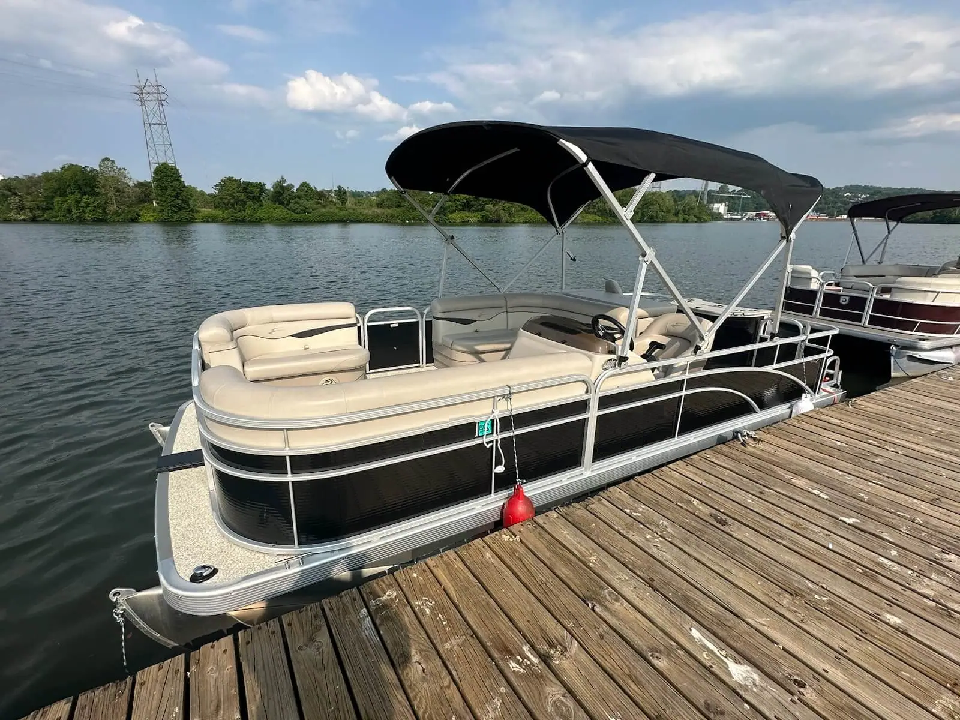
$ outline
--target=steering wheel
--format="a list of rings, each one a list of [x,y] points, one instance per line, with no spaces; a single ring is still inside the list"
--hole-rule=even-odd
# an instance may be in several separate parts
[[[623,338],[626,333],[626,329],[617,319],[605,314],[598,314],[592,317],[592,331],[597,338],[614,343]]]

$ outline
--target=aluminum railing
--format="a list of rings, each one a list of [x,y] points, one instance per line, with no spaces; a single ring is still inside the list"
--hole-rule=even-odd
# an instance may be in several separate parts
[[[871,318],[883,318],[903,322],[914,322],[914,329],[900,331],[919,333],[919,325],[958,325],[957,321],[945,321],[921,319],[878,313],[873,312],[874,303],[879,295],[882,299],[891,299],[880,295],[880,291],[890,285],[876,285],[868,281],[854,278],[836,278],[836,273],[832,271],[822,271],[815,279],[818,284],[817,295],[811,313],[812,318],[822,318],[822,305],[824,294],[832,288],[837,289],[842,297],[843,289],[854,290],[862,289],[865,294],[851,295],[847,297],[865,297],[866,301],[858,322],[863,327],[870,327]],[[926,302],[904,298],[897,298],[892,301],[904,304],[920,306],[935,306],[935,303]],[[945,288],[928,291],[949,295],[960,295],[960,289]],[[960,334],[960,325],[953,332],[944,334]],[[883,326],[872,326],[884,329],[888,329]],[[834,310],[843,310],[843,308],[830,308]]]

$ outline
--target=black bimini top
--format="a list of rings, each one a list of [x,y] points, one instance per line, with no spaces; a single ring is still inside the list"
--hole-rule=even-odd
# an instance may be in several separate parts
[[[953,208],[960,208],[960,193],[943,192],[945,193],[932,193],[912,194],[874,200],[856,204],[850,207],[847,213],[848,218],[883,218],[894,222],[898,222],[911,215],[922,212]]]
[[[756,191],[765,199],[786,228],[791,231],[819,199],[823,188],[816,178],[786,172],[755,155],[673,135],[639,129],[615,127],[552,127],[501,121],[472,121],[445,124],[422,130],[403,141],[389,156],[385,173],[403,189],[447,193],[458,193],[520,203],[533,208],[557,228],[564,226],[588,202],[600,197],[600,192],[585,172],[575,172],[583,163],[558,142],[563,139],[580,149],[596,168],[612,191],[638,186],[651,171],[660,180],[691,178],[716,182]]]

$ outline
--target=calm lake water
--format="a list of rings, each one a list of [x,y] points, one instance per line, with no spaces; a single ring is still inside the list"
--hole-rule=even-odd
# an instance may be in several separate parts
[[[107,592],[115,586],[149,587],[157,583],[153,542],[154,465],[159,449],[145,428],[149,421],[169,422],[178,405],[189,398],[190,337],[204,318],[223,309],[269,304],[349,299],[361,310],[387,305],[427,306],[436,292],[443,244],[429,227],[364,225],[282,226],[69,226],[0,224],[0,559],[0,718],[15,717],[59,698],[123,676],[118,628],[111,618]],[[776,223],[640,226],[684,295],[728,301],[777,241]],[[575,227],[568,232],[568,286],[600,289],[608,276],[631,288],[638,252],[616,227]],[[459,228],[457,238],[497,280],[511,279],[550,234],[544,226]],[[936,264],[958,257],[960,226],[905,226],[894,239],[891,260]],[[794,262],[836,269],[844,258],[850,227],[844,222],[811,222],[800,229]],[[552,245],[510,290],[551,290],[559,286],[559,243]],[[459,257],[450,256],[447,294],[490,291],[489,286]],[[134,631],[128,644],[132,670],[162,658],[164,653]],[[778,279],[764,279],[747,302],[767,306],[772,303]],[[863,235],[879,240],[882,224],[864,225]]]

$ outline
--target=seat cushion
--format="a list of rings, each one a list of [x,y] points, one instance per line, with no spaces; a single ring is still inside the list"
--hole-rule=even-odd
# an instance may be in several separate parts
[[[474,354],[484,354],[494,352],[505,352],[509,350],[517,336],[517,329],[512,330],[493,330],[478,332],[449,335],[444,338],[444,344],[455,350],[462,352]]]
[[[243,369],[247,380],[259,381],[310,375],[336,374],[364,368],[369,360],[369,351],[359,346],[324,351],[310,350],[290,351],[263,355],[247,361]]]

